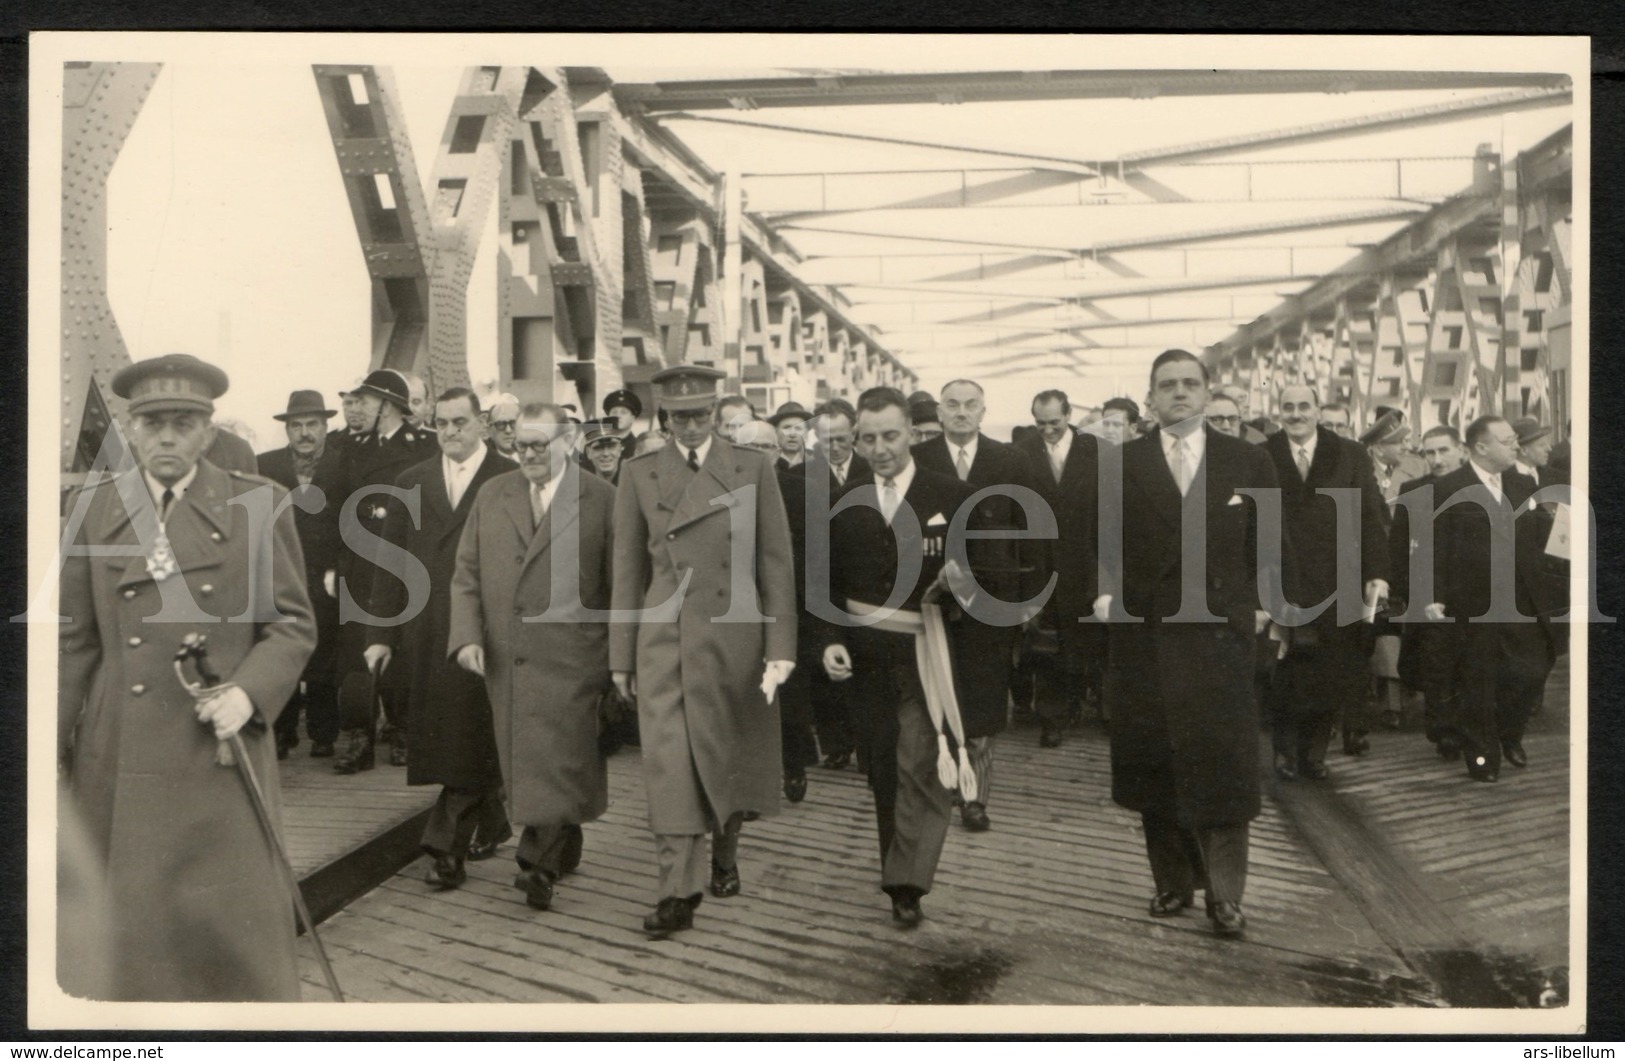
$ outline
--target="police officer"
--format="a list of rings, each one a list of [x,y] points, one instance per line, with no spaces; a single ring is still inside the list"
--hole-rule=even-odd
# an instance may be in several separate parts
[[[635,455],[636,439],[634,429],[636,420],[643,414],[642,402],[635,393],[627,389],[619,389],[606,396],[602,404],[603,411],[609,423],[608,434],[619,439],[623,448],[622,459],[629,459]]]
[[[60,836],[79,839],[85,858],[59,880],[59,922],[65,939],[84,923],[98,926],[93,937],[81,936],[98,954],[71,945],[58,950],[62,985],[71,993],[114,1000],[232,1001],[300,999],[293,910],[275,863],[275,853],[236,771],[219,765],[219,741],[240,733],[273,813],[280,804],[272,725],[293,691],[316,641],[299,540],[283,488],[252,473],[228,472],[201,458],[210,438],[213,401],[228,388],[224,372],[189,355],[174,354],[135,363],[113,377],[113,392],[128,401],[128,435],[140,468],[85,487],[69,501],[62,566],[58,754],[67,789],[60,805]],[[224,680],[213,696],[195,702],[172,670],[175,651],[187,634],[205,634],[210,665]]]

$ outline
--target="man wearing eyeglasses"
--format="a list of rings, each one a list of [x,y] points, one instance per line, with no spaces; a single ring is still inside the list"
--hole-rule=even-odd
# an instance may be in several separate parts
[[[1240,438],[1242,434],[1242,420],[1238,407],[1232,399],[1225,397],[1214,397],[1208,404],[1205,416],[1207,424],[1221,433]]]
[[[512,394],[500,393],[494,399],[488,414],[489,440],[498,453],[511,459],[518,459],[515,455],[516,429],[520,408],[518,400]]]
[[[689,928],[707,883],[705,834],[712,834],[708,888],[717,899],[739,894],[737,848],[740,825],[747,813],[777,814],[780,783],[780,718],[774,697],[793,669],[797,648],[797,610],[791,536],[774,466],[768,455],[718,439],[714,433],[717,385],[724,373],[707,366],[679,363],[649,379],[673,433],[669,445],[624,464],[616,502],[613,599],[617,613],[642,612],[635,621],[610,624],[611,677],[623,698],[637,697],[642,756],[659,872],[656,909],[643,922],[651,939]]]

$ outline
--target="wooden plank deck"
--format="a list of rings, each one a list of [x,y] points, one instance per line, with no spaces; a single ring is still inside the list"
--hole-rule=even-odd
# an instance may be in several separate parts
[[[970,834],[954,823],[921,928],[897,931],[878,885],[878,857],[868,791],[856,770],[812,770],[808,800],[746,827],[740,855],[744,894],[728,900],[704,899],[692,930],[660,943],[645,940],[640,921],[651,905],[654,868],[636,748],[610,759],[611,807],[601,820],[587,825],[583,865],[558,885],[552,911],[532,911],[513,886],[512,844],[493,860],[469,864],[469,881],[459,890],[439,893],[423,882],[426,860],[415,861],[323,924],[323,938],[347,993],[357,1001],[942,1003],[1413,1006],[1516,1004],[1531,977],[1567,962],[1567,716],[1549,707],[1529,735],[1531,767],[1492,786],[1475,785],[1438,760],[1418,732],[1377,733],[1373,753],[1360,761],[1334,757],[1332,784],[1311,787],[1362,826],[1362,856],[1390,868],[1369,882],[1337,876],[1302,833],[1291,794],[1269,795],[1254,827],[1245,940],[1219,941],[1200,914],[1155,921],[1144,910],[1152,888],[1136,817],[1111,804],[1105,735],[1092,723],[1072,731],[1061,750],[1039,749],[1036,729],[1016,727],[1000,740],[989,833]],[[1381,910],[1410,910],[1459,946],[1516,957],[1517,968],[1495,966],[1491,991],[1463,991],[1448,960],[1420,961]],[[1479,859],[1475,838],[1488,820],[1510,830],[1500,858]],[[307,999],[327,997],[306,943],[301,943]],[[384,793],[399,772],[381,766],[367,782]]]
[[[302,878],[369,842],[384,831],[426,810],[439,794],[436,786],[407,787],[404,768],[388,766],[382,755],[375,769],[352,775],[334,774],[331,759],[309,759],[310,742],[304,739],[288,758],[278,763],[282,791],[284,840],[296,873]]]

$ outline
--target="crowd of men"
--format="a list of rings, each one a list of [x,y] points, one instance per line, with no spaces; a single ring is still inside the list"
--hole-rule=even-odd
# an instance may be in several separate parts
[[[1113,799],[1142,816],[1156,917],[1180,916],[1201,889],[1216,933],[1242,935],[1249,823],[1260,812],[1260,731],[1271,733],[1274,775],[1281,783],[1325,780],[1333,735],[1348,756],[1369,753],[1372,727],[1398,728],[1418,701],[1426,738],[1480,783],[1529,764],[1521,739],[1562,641],[1566,585],[1551,543],[1567,455],[1539,422],[1489,416],[1424,431],[1416,453],[1402,411],[1379,407],[1357,438],[1350,411],[1301,384],[1280,388],[1271,417],[1252,417],[1244,389],[1212,386],[1200,358],[1172,349],[1154,360],[1145,407],[1126,396],[1076,410],[1062,389],[1041,390],[1009,443],[987,436],[985,390],[966,378],[909,397],[889,387],[764,415],[705,365],[675,365],[652,376],[653,418],[631,390],[607,395],[602,417],[583,422],[572,407],[455,387],[434,396],[411,374],[374,370],[329,408],[318,391],[295,390],[280,414],[288,443],[245,465],[240,442],[209,422],[226,375],[186,354],[139,362],[115,378],[138,468],[89,485],[69,499],[64,536],[59,746],[75,872],[63,873],[63,979],[81,993],[117,999],[297,999],[287,897],[276,894],[275,844],[255,826],[217,744],[241,736],[275,805],[277,761],[302,747],[343,775],[375,769],[380,757],[440,792],[421,840],[434,887],[452,890],[518,830],[516,889],[538,911],[583,858],[584,826],[608,807],[606,759],[625,740],[639,744],[657,860],[651,939],[689,929],[702,898],[738,895],[746,823],[807,797],[809,767],[862,769],[873,794],[882,884],[900,927],[916,926],[953,819],[974,832],[994,827],[998,737],[1015,721],[1034,720],[1042,748],[1057,748],[1090,707],[1110,732]],[[176,644],[204,633],[219,684],[189,691],[168,672]],[[92,910],[101,929],[89,939],[68,910]]]

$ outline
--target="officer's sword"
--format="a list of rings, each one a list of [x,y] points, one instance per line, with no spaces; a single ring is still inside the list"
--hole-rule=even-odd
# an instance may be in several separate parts
[[[292,898],[299,921],[314,944],[317,957],[328,987],[336,1001],[343,1002],[344,997],[300,888],[279,832],[276,827],[240,733],[233,733],[226,739],[264,832],[271,842],[281,874]],[[207,662],[206,636],[188,632],[176,653],[173,663],[177,678],[195,699],[206,699],[206,691],[221,685],[221,678]],[[183,665],[188,658],[194,661],[200,680],[195,683],[187,680]]]

